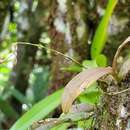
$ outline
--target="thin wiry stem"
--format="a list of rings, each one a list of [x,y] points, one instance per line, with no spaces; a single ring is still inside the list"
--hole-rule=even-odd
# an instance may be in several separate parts
[[[55,53],[56,54],[60,55],[72,61],[82,67],[86,69],[87,69],[87,67],[83,65],[79,62],[73,58],[68,56],[69,55],[66,55],[58,51],[51,48],[46,47],[40,44],[35,44],[24,42],[16,42],[16,45],[21,45],[19,44],[24,45],[29,45],[34,46],[40,48],[44,48],[42,49],[48,50]]]
[[[102,92],[104,93],[111,96],[120,94],[130,91],[130,88],[126,89],[125,89],[121,91],[116,92],[112,92],[108,93],[106,92]]]

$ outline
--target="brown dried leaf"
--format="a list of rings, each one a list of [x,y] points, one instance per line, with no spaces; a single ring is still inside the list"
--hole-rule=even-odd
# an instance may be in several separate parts
[[[116,73],[117,59],[119,56],[119,55],[124,47],[129,43],[130,43],[130,35],[118,48],[114,57],[112,65],[113,71]]]
[[[104,75],[112,72],[112,68],[110,67],[107,67],[103,68],[96,68],[84,70],[85,71],[81,72],[72,79],[65,87],[64,92],[62,96],[62,109],[64,113],[67,113],[70,109],[74,100],[82,93],[80,92],[83,92],[86,87],[90,87],[88,86],[90,85],[95,81]]]

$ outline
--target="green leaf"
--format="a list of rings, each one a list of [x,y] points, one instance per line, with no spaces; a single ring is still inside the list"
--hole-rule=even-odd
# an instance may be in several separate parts
[[[107,39],[107,31],[109,22],[112,15],[112,13],[114,9],[114,8],[116,5],[118,1],[119,0],[109,0],[105,13],[100,23],[99,24],[99,25],[94,36],[94,37],[91,48],[91,55],[92,59],[95,59],[97,55],[98,56],[100,54],[104,47],[105,43]]]
[[[107,66],[107,57],[105,55],[101,54],[96,57],[96,62],[99,67],[103,67]]]
[[[14,97],[19,101],[24,104],[26,104],[29,108],[30,106],[30,104],[28,103],[30,103],[28,99],[19,91],[16,89],[12,87],[12,88],[9,89],[9,90]]]
[[[82,71],[82,67],[81,67],[77,65],[69,65],[71,66],[61,68],[61,70],[71,72],[81,72]]]
[[[93,104],[98,103],[101,95],[101,91],[98,89],[98,85],[96,82],[92,84],[91,87],[88,88],[84,91],[86,92],[84,92],[80,95],[78,99],[79,99],[80,102],[89,104]]]
[[[67,130],[67,129],[70,125],[70,123],[65,123],[61,124],[51,129],[52,130]]]
[[[86,129],[90,129],[91,128],[92,122],[93,121],[92,119],[89,119],[89,120],[83,120],[83,121],[80,121],[78,122],[78,128],[81,128],[81,130],[86,130]],[[82,129],[83,128],[83,129]]]
[[[32,88],[33,93],[33,97],[32,98],[33,98],[32,102],[34,103],[37,102],[42,99],[48,94],[46,93],[48,89],[49,77],[50,76],[49,72],[49,68],[45,66],[43,67],[35,68],[32,72],[30,78],[30,83],[32,84],[30,84]],[[31,101],[31,96],[29,95],[28,94],[28,99],[30,99]]]
[[[82,64],[84,66],[88,69],[93,68],[95,68],[99,66],[97,65],[95,60],[84,60]]]
[[[16,32],[17,25],[14,23],[10,23],[8,28],[10,32]]]
[[[64,90],[60,90],[58,91],[57,91],[51,95],[42,100],[36,104],[27,112],[12,126],[10,130],[24,130],[28,128],[32,123],[37,121],[43,118],[44,118],[52,111],[61,103],[61,95],[63,91]]]
[[[101,94],[101,92],[99,91],[90,91],[92,92],[88,92],[81,95],[80,96],[79,98],[80,102],[90,104],[97,104],[99,101]]]

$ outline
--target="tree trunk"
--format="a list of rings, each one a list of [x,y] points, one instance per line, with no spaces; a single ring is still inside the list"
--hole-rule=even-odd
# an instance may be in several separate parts
[[[78,61],[81,61],[86,58],[87,58],[88,54],[88,43],[87,45],[88,38],[86,20],[86,12],[85,8],[86,4],[84,0],[81,2],[77,0],[78,1],[68,0],[63,1],[58,0],[54,0],[51,4],[49,22],[50,26],[49,33],[52,41],[51,46],[51,48],[69,56],[70,57],[76,57],[74,58]],[[67,83],[70,79],[72,75],[72,73],[62,71],[62,68],[67,67],[71,64],[72,64],[72,61],[66,60],[65,57],[62,56],[58,54],[52,54],[52,84],[50,90],[51,92],[59,88]],[[80,33],[77,32],[81,31],[80,32]]]
[[[97,114],[97,118],[96,122],[95,127],[100,130],[129,130],[130,128],[130,94],[129,90],[127,91],[123,91],[130,88],[130,61],[128,58],[126,61],[126,59],[122,61],[122,64],[120,68],[116,77],[116,79],[114,76],[110,75],[106,76],[102,78],[100,84],[101,88],[106,94],[103,95],[102,100],[99,106],[99,113]]]

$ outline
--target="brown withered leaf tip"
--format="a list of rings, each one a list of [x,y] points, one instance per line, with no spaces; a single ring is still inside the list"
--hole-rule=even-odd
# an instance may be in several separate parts
[[[63,113],[67,113],[70,109],[74,100],[83,92],[85,88],[89,87],[92,83],[104,75],[112,72],[112,68],[110,67],[102,67],[98,68],[88,69],[81,72],[73,78],[72,79],[65,87],[62,97],[62,104],[61,102]]]

